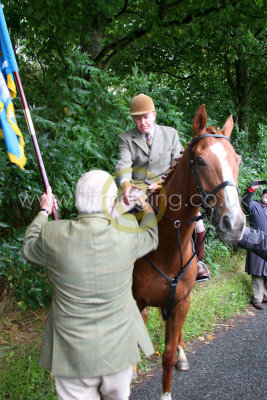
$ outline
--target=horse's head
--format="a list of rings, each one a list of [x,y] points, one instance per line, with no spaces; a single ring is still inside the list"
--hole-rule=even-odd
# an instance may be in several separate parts
[[[210,207],[208,211],[213,209],[215,213],[213,221],[218,235],[221,240],[228,243],[233,243],[238,241],[242,236],[243,231],[245,227],[245,216],[241,209],[237,188],[238,176],[238,171],[241,158],[235,151],[229,140],[234,124],[232,116],[227,119],[223,127],[220,131],[216,131],[214,127],[206,128],[207,116],[204,104],[196,112],[193,122],[194,136],[190,146],[190,163],[198,191],[206,204]]]

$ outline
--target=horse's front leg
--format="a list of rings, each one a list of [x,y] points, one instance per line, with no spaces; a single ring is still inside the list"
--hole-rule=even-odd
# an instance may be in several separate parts
[[[189,365],[185,352],[184,353],[185,348],[185,344],[184,344],[182,331],[181,330],[178,340],[178,349],[177,347],[178,353],[178,357],[175,366],[176,369],[181,371],[185,371],[189,369]]]
[[[166,324],[165,347],[162,358],[163,374],[162,388],[162,392],[160,400],[171,400],[171,387],[173,370],[176,363],[177,357],[176,351],[177,349],[179,337],[182,331],[183,324],[185,320],[190,304],[190,297],[188,296],[187,298],[181,301],[174,307],[171,315],[169,319]]]

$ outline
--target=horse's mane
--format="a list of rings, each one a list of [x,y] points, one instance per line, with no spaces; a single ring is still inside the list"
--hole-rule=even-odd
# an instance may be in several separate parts
[[[161,179],[164,185],[166,184],[173,172],[175,170],[181,159],[182,158],[175,158],[174,163],[173,163],[162,177]],[[214,126],[209,126],[208,128],[207,126],[205,133],[213,134],[217,134],[218,132]],[[187,144],[187,148],[188,146],[191,142],[188,142]],[[186,151],[182,151],[180,153],[182,154]]]
[[[174,163],[170,165],[169,169],[166,172],[162,177],[161,179],[164,185],[165,185],[167,181],[172,174],[181,159],[182,158],[175,158]],[[181,151],[181,154],[185,153],[183,152],[185,151]]]

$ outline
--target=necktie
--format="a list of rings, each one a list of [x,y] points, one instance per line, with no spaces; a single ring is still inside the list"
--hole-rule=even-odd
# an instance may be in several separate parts
[[[152,145],[152,138],[151,133],[147,132],[145,135],[146,142],[149,150],[150,152]]]

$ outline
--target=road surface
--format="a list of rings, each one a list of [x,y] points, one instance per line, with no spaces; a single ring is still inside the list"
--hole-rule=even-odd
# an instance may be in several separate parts
[[[265,311],[259,311],[250,306],[248,312],[222,325],[214,335],[214,340],[212,336],[204,342],[198,342],[194,344],[191,350],[187,355],[190,366],[189,371],[183,372],[174,370],[172,385],[172,400],[267,400],[267,304],[265,304]],[[160,400],[162,368],[157,368],[153,373],[153,377],[145,378],[143,382],[135,385],[132,390],[130,400]]]

